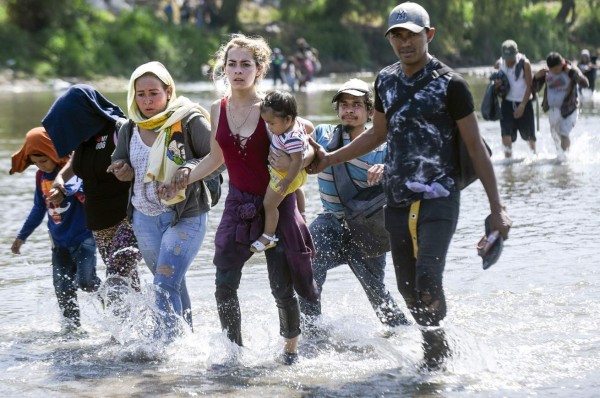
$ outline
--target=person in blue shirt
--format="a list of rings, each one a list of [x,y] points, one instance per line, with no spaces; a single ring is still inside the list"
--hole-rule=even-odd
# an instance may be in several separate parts
[[[314,277],[320,292],[322,292],[328,270],[347,263],[360,283],[378,318],[384,324],[393,327],[409,323],[385,286],[384,281],[386,261],[386,254],[373,255],[362,251],[361,236],[353,236],[346,222],[345,206],[340,197],[338,187],[342,179],[331,166],[318,174],[318,183],[323,210],[309,226],[316,250],[313,266]],[[364,131],[373,111],[373,95],[369,85],[364,81],[357,79],[351,79],[342,85],[332,99],[341,125],[323,124],[316,126],[312,139],[328,150],[334,150],[349,143]],[[347,180],[360,193],[379,183],[383,175],[383,165],[387,151],[385,144],[359,157],[344,163],[351,180]],[[300,298],[300,306],[303,316],[304,326],[308,332],[318,333],[318,319],[321,314],[321,296],[315,304]],[[270,156],[279,164],[287,161],[285,157],[276,152]]]
[[[33,207],[11,247],[12,254],[21,254],[20,250],[25,241],[42,222],[47,213],[48,217],[47,225],[52,245],[52,267],[54,288],[60,309],[65,319],[65,331],[75,330],[80,327],[80,313],[77,298],[77,288],[90,293],[97,291],[101,283],[96,274],[96,246],[91,231],[87,230],[83,204],[85,199],[81,187],[81,180],[75,177],[65,185],[66,194],[57,206],[48,199],[55,189],[52,185],[57,174],[68,161],[68,157],[58,158],[50,137],[42,127],[36,127],[27,133],[23,147],[12,156],[12,167],[9,173],[22,172],[31,165],[38,166]]]

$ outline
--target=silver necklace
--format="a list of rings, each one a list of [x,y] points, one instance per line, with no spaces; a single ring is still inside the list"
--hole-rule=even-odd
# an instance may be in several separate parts
[[[239,132],[241,128],[245,125],[249,117],[252,112],[254,105],[254,104],[250,105],[250,108],[244,119],[242,123],[238,125],[237,121],[234,114],[231,110],[231,97],[229,97],[227,103],[227,111],[231,118],[232,123],[236,130]]]

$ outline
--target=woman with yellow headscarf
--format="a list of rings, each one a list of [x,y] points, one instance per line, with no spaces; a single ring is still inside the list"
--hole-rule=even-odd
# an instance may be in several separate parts
[[[185,275],[198,251],[206,233],[207,215],[211,201],[210,194],[202,181],[191,184],[176,194],[173,200],[162,202],[157,193],[158,184],[162,181],[170,181],[173,177],[185,181],[201,159],[210,153],[210,124],[207,112],[199,105],[182,96],[177,96],[173,79],[167,69],[160,62],[149,62],[138,67],[130,77],[127,103],[129,120],[120,130],[116,149],[112,157],[113,162],[108,169],[121,181],[132,181],[129,212],[133,220],[133,226],[143,258],[154,276],[154,284],[157,288],[157,305],[162,318],[157,320],[156,336],[171,340],[180,330],[182,318],[192,327],[191,306],[185,280]],[[221,173],[221,168],[207,178]]]

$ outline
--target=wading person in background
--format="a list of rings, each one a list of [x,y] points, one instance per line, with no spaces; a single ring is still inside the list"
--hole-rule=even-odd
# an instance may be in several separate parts
[[[268,159],[270,140],[266,125],[260,114],[261,97],[257,91],[258,85],[265,76],[269,67],[271,50],[263,38],[251,38],[236,33],[227,44],[222,45],[217,54],[213,76],[215,80],[226,78],[230,92],[222,98],[214,102],[211,108],[211,151],[190,174],[184,185],[175,179],[171,185],[178,189],[188,183],[203,178],[225,162],[230,180],[229,189],[222,218],[215,235],[216,297],[218,313],[222,326],[230,340],[241,346],[242,342],[240,306],[237,293],[240,283],[243,267],[253,254],[249,249],[251,243],[258,239],[263,231],[262,201],[269,182]],[[300,330],[300,314],[298,302],[294,289],[302,296],[313,301],[317,299],[317,289],[312,275],[311,260],[314,250],[310,234],[297,208],[295,194],[291,193],[285,197],[279,207],[279,219],[277,234],[280,238],[277,246],[265,252],[271,292],[275,299],[279,314],[280,333],[284,340],[283,362],[287,364],[295,363],[298,359],[297,346]],[[164,195],[173,188],[163,187]]]
[[[579,69],[587,79],[589,84],[588,89],[593,93],[595,89],[595,84],[597,71],[599,67],[597,63],[597,57],[592,57],[589,50],[583,49],[580,55],[580,59],[577,65]],[[583,88],[580,84],[579,89],[579,93],[583,95]]]
[[[48,215],[47,225],[51,240],[53,285],[60,309],[65,320],[65,331],[71,331],[80,327],[80,312],[78,304],[77,289],[89,292],[97,291],[101,283],[96,274],[96,246],[91,232],[86,228],[83,204],[85,198],[81,189],[81,181],[75,177],[65,185],[66,193],[58,192],[62,200],[56,205],[48,199],[55,189],[52,185],[57,174],[67,162],[69,158],[58,158],[52,142],[44,129],[38,126],[27,133],[23,147],[12,156],[12,166],[9,173],[22,172],[32,164],[38,167],[34,196],[34,204],[11,249],[14,254],[20,254],[21,247],[29,236],[42,222],[46,214]]]
[[[127,318],[125,310],[119,304],[123,302],[119,297],[128,291],[129,287],[135,291],[141,290],[137,267],[141,257],[133,230],[126,216],[130,183],[118,181],[113,174],[107,174],[106,170],[111,162],[111,155],[115,147],[118,126],[125,121],[124,114],[120,108],[109,101],[93,87],[85,84],[78,84],[71,87],[55,101],[42,123],[51,138],[59,156],[65,156],[74,151],[70,160],[55,178],[53,186],[58,189],[48,198],[57,205],[62,199],[62,195],[66,194],[65,183],[75,175],[83,180],[83,188],[86,199],[84,205],[87,226],[92,232],[99,252],[106,267],[107,304],[118,314]]]
[[[305,320],[305,328],[317,332],[316,322],[321,313],[321,297],[328,270],[332,269],[343,264],[347,264],[359,281],[379,319],[383,324],[394,327],[408,323],[405,316],[399,308],[384,284],[386,257],[385,251],[378,253],[370,253],[371,248],[364,236],[354,236],[345,218],[353,211],[348,202],[362,195],[374,196],[370,193],[382,193],[380,181],[383,175],[383,163],[387,152],[385,144],[372,151],[344,164],[326,168],[318,176],[318,183],[323,210],[309,226],[316,248],[316,253],[313,263],[314,277],[320,292],[319,300],[316,304],[300,298],[300,307]],[[329,152],[348,144],[366,129],[366,125],[373,113],[373,95],[368,83],[358,79],[351,79],[343,84],[334,96],[332,101],[340,121],[338,125],[326,124],[318,125],[313,134],[314,140]],[[280,167],[286,169],[290,159],[278,151],[274,151],[271,156],[275,168]],[[387,239],[387,234],[382,221],[379,226]],[[353,197],[345,197],[348,189]]]
[[[512,143],[516,141],[518,130],[523,140],[527,141],[531,150],[535,153],[536,149],[535,122],[532,101],[532,71],[530,62],[525,55],[519,52],[516,41],[507,40],[502,43],[502,57],[496,61],[495,68],[500,70],[507,77],[509,84],[508,91],[502,101],[501,106],[501,116],[500,120],[502,141],[506,158],[510,158],[512,154]],[[501,82],[498,78],[495,83],[497,88]]]
[[[328,153],[320,149],[308,171],[312,173],[319,172],[332,165],[353,159],[376,148],[387,140],[388,154],[385,165],[384,183],[387,200],[385,211],[385,224],[390,236],[391,248],[398,288],[415,320],[422,328],[425,369],[440,369],[451,352],[441,323],[446,315],[446,303],[442,280],[448,248],[457,225],[460,203],[460,190],[456,181],[458,173],[455,141],[458,133],[467,149],[475,169],[486,191],[491,213],[490,222],[492,230],[499,230],[506,239],[511,222],[500,200],[492,163],[479,132],[472,97],[466,83],[461,77],[428,53],[428,43],[434,38],[435,28],[431,27],[428,12],[417,3],[407,2],[396,6],[389,15],[386,36],[399,61],[379,71],[375,84],[375,110],[372,126],[347,145],[336,151]]]
[[[158,186],[161,181],[174,179],[184,181],[202,157],[210,153],[210,124],[207,111],[187,98],[176,94],[175,84],[168,70],[160,62],[149,62],[138,67],[130,78],[127,102],[130,121],[121,128],[116,149],[112,156],[113,164],[107,169],[122,181],[132,181],[132,191],[129,211],[132,215],[132,222],[140,250],[147,265],[154,277],[154,284],[157,288],[156,297],[157,306],[163,318],[157,330],[159,338],[164,332],[166,339],[171,339],[180,329],[177,317],[181,317],[192,327],[191,303],[186,283],[185,276],[203,241],[207,228],[207,213],[210,209],[211,197],[201,182],[190,184],[185,189],[174,194],[171,200],[164,202],[158,197]]]
[[[534,88],[536,92],[545,86],[542,104],[542,109],[548,113],[551,134],[555,142],[560,159],[564,159],[564,152],[568,150],[571,144],[569,136],[577,121],[578,117],[579,99],[577,85],[586,89],[589,85],[588,80],[578,68],[567,61],[557,52],[551,52],[547,57],[546,66],[534,75]]]

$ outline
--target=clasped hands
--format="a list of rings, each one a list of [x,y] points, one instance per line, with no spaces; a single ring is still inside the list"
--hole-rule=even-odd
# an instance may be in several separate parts
[[[186,188],[189,183],[189,177],[190,169],[187,167],[180,167],[175,173],[169,181],[164,181],[157,187],[157,193],[160,199],[167,201],[173,198],[177,191]],[[107,169],[107,173],[113,173],[117,179],[121,181],[131,181],[134,179],[135,173],[133,168],[123,160],[115,160]]]

